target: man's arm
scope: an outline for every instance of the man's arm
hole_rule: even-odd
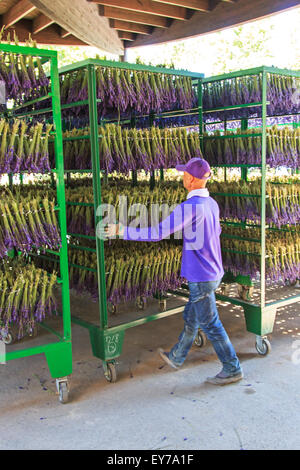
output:
[[[132,226],[124,227],[122,239],[126,240],[143,241],[153,242],[160,241],[167,238],[174,233],[183,229],[185,225],[190,224],[192,218],[184,217],[184,204],[182,203],[175,208],[165,219],[156,225],[151,226],[143,228],[140,228]]]
[[[163,221],[156,225],[144,228],[140,228],[132,226],[126,227],[121,224],[111,225],[106,230],[106,236],[111,237],[117,235],[125,240],[132,241],[143,241],[151,242],[160,241],[167,238],[175,232],[192,227],[193,219],[197,226],[203,221],[203,210],[198,210],[203,205],[199,204],[186,203],[186,201],[176,207]]]

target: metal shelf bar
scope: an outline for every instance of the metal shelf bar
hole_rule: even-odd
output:
[[[68,72],[75,71],[82,68],[88,68],[88,66],[97,66],[137,71],[159,73],[167,75],[173,75],[190,77],[195,78],[203,78],[204,74],[194,72],[190,72],[185,70],[169,69],[161,67],[157,67],[139,64],[132,64],[124,62],[117,62],[98,59],[90,59],[82,61],[62,67],[59,71],[59,74],[62,75]]]
[[[237,105],[232,105],[224,107],[219,107],[206,110],[207,109],[203,110],[203,114],[205,114],[223,111],[238,109],[241,109],[253,107],[261,107],[263,106],[263,102],[255,102],[253,103],[249,103]],[[266,103],[269,104],[269,103],[270,102]]]

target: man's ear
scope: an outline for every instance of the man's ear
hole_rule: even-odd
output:
[[[194,183],[196,178],[192,175],[189,174],[189,178],[191,178],[189,180],[191,184]]]

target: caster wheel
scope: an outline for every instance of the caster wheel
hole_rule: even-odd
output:
[[[159,301],[159,308],[161,312],[163,312],[167,310],[167,304],[166,300],[163,300]]]
[[[113,315],[117,313],[117,306],[115,304],[109,303],[108,305],[108,309],[109,313],[113,314]]]
[[[141,297],[136,300],[136,306],[138,309],[139,310],[144,310],[146,306],[146,301],[145,299]]]
[[[254,290],[253,286],[250,286],[238,285],[238,294],[241,299],[247,301],[251,301],[254,291]]]
[[[207,341],[206,336],[201,330],[198,330],[196,337],[194,341],[194,343],[197,347],[201,348],[205,346]]]
[[[10,332],[6,333],[8,334],[3,335],[2,340],[5,345],[9,345],[13,344],[15,340],[14,335]]]
[[[27,332],[30,337],[36,337],[38,334],[38,326],[36,325],[32,328],[28,328],[28,331]]]
[[[104,375],[107,381],[111,383],[115,383],[117,381],[117,377],[116,366],[114,363],[107,363],[106,365],[107,369],[104,373]]]
[[[67,382],[60,382],[59,385],[59,399],[60,403],[65,404],[68,402],[69,398],[69,391]]]
[[[271,345],[270,341],[266,338],[262,338],[261,342],[256,341],[255,347],[259,355],[265,356],[269,354],[271,350]]]

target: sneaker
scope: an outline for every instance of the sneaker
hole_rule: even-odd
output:
[[[168,356],[168,353],[166,352],[161,348],[160,349],[159,347],[158,352],[160,356],[165,362],[167,364],[171,367],[178,370],[179,368],[176,364],[171,361]]]
[[[209,383],[215,385],[224,385],[237,382],[243,379],[244,376],[242,371],[232,375],[227,375],[222,370],[220,373],[213,377],[209,377],[206,379],[206,383]]]

